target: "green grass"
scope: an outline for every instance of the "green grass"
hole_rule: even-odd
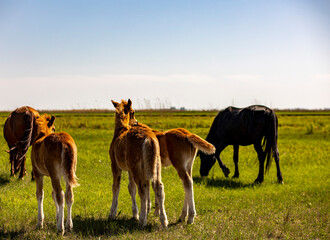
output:
[[[199,178],[200,158],[196,158],[193,171],[195,199],[197,215],[193,225],[177,222],[181,212],[184,195],[182,184],[173,167],[163,168],[162,174],[166,196],[165,205],[169,223],[168,229],[162,229],[159,220],[150,213],[147,227],[140,229],[136,221],[131,219],[131,202],[127,188],[128,182],[127,172],[123,174],[119,199],[118,216],[116,220],[108,221],[112,195],[111,191],[112,177],[108,151],[114,128],[114,114],[110,112],[72,112],[52,113],[57,117],[55,122],[57,131],[66,131],[74,138],[78,148],[78,157],[77,174],[80,186],[74,189],[75,201],[73,208],[73,232],[64,234],[66,239],[112,239],[248,239],[329,239],[330,197],[330,163],[329,159],[330,141],[330,112],[279,112],[279,140],[280,162],[285,183],[281,185],[277,184],[275,163],[273,163],[263,183],[259,185],[253,184],[258,172],[257,156],[252,146],[240,147],[240,179],[225,178],[218,165],[213,166],[208,178]],[[55,206],[52,199],[50,179],[45,176],[44,187],[45,195],[44,202],[45,224],[44,229],[40,230],[35,229],[37,218],[37,201],[35,195],[35,183],[30,181],[31,166],[30,151],[27,155],[27,171],[29,175],[22,180],[9,176],[10,165],[8,155],[5,151],[7,147],[1,131],[0,135],[0,238],[17,239],[62,239],[56,234],[55,213]],[[183,127],[205,138],[217,112],[151,112],[137,112],[137,120],[156,129],[163,130],[178,127]],[[228,146],[222,153],[221,158],[234,174],[234,166],[232,158],[233,148]],[[0,113],[0,125],[2,129],[8,113]]]

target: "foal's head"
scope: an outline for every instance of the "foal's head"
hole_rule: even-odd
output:
[[[36,139],[38,139],[42,137],[50,134],[54,132],[55,132],[55,125],[54,127],[55,116],[52,116],[45,114],[36,118],[36,128],[33,130],[35,131],[34,134],[36,137]]]
[[[116,109],[116,125],[119,126],[129,127],[130,126],[135,125],[137,124],[137,120],[135,118],[135,112],[132,108],[132,103],[130,99],[127,102],[124,100],[121,101],[121,103],[116,102],[112,100],[112,102],[114,106]]]

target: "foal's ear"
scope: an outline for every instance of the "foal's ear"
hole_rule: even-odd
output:
[[[48,123],[48,125],[47,123],[48,127],[51,127],[53,124],[55,120],[55,116],[51,116],[51,118]]]
[[[119,103],[112,100],[111,101],[113,104],[116,109],[119,105]]]
[[[131,108],[132,104],[132,102],[129,98],[128,101],[127,107],[130,108]]]

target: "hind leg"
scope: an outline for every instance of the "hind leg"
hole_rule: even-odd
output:
[[[136,201],[136,185],[133,178],[131,173],[129,173],[129,181],[128,188],[132,201],[132,205],[133,219],[134,217],[137,221],[139,219],[138,214],[138,207]]]
[[[26,160],[26,156],[24,156],[22,162],[21,166],[20,167],[20,171],[19,178],[22,179],[23,179],[24,175],[26,175],[26,166],[25,168]]]
[[[276,164],[277,172],[278,183],[283,183],[283,179],[282,174],[280,169],[279,160],[279,153],[277,147],[276,148],[274,152],[274,156]]]
[[[255,145],[254,143],[254,147],[258,155],[259,163],[259,171],[257,179],[256,178],[255,183],[262,183],[264,179],[264,167],[265,157],[265,153],[263,151],[262,147],[260,143],[256,143]]]
[[[150,192],[150,181],[148,181],[147,188],[147,211],[148,215],[151,209],[152,203],[151,205]]]
[[[194,220],[194,217],[197,215],[196,212],[194,198],[193,184],[192,171],[193,164],[195,157],[197,153],[197,148],[195,152],[195,153],[192,158],[187,167],[189,179],[188,177],[188,189],[190,186],[190,194],[188,200],[189,211],[188,215],[188,219],[187,223],[190,224],[192,224]]]
[[[180,223],[181,222],[184,222],[188,212],[188,207],[189,209],[188,204],[187,191],[184,187],[185,192],[185,196],[182,210],[181,214],[179,218]]]
[[[141,205],[140,209],[139,224],[139,225],[143,227],[146,226],[147,222],[147,214],[148,216],[147,206],[148,202],[147,185],[149,185],[149,181],[145,181],[138,179],[136,179],[135,182],[137,182],[138,187],[138,191],[140,198]]]
[[[177,169],[180,178],[183,184],[183,185],[185,192],[185,196],[184,203],[181,216],[180,216],[179,220],[181,221],[185,221],[185,217],[187,216],[187,211],[188,213],[188,219],[187,224],[192,224],[194,220],[196,213],[194,199],[193,184],[192,175],[192,171],[193,163],[197,152],[197,148],[189,160],[186,167],[186,171],[181,170],[179,174],[179,169]]]
[[[14,176],[15,174],[15,167],[14,160],[15,156],[14,151],[16,150],[12,150],[12,152],[11,150],[9,154],[10,154],[11,171],[11,172],[10,176]]]
[[[184,222],[188,212],[188,193],[189,189],[186,188],[186,182],[188,178],[187,175],[188,175],[186,171],[181,168],[176,168],[176,169],[181,180],[184,188],[185,194],[185,196],[182,211],[180,218],[179,216],[179,221]]]
[[[56,207],[56,223],[58,221],[59,215],[59,207],[56,200],[56,193],[53,189],[52,193],[52,197]]]
[[[60,178],[57,176],[50,176],[51,178],[52,185],[53,189],[53,193],[52,193],[55,203],[57,211],[56,217],[57,223],[57,229],[63,236],[64,232],[64,193],[62,190],[60,182]]]
[[[43,176],[36,174],[36,196],[38,203],[38,211],[37,224],[37,228],[43,228],[44,217],[43,206],[44,193],[43,188]]]
[[[158,216],[160,215],[160,211],[158,201],[158,199],[155,195],[155,207],[154,216]],[[156,186],[156,181],[152,181],[152,187],[155,192]]]
[[[67,208],[67,218],[66,227],[69,231],[70,230],[73,228],[72,215],[72,206],[74,202],[74,196],[72,187],[67,181],[66,185],[65,200],[66,200]]]
[[[168,222],[166,214],[164,205],[165,199],[164,186],[161,180],[159,179],[155,180],[154,179],[152,185],[155,193],[156,202],[158,203],[160,219],[161,223],[163,227],[167,227],[168,226]]]
[[[113,177],[112,194],[113,194],[112,203],[109,216],[110,219],[114,219],[116,217],[118,205],[118,201],[120,188],[121,176],[122,171],[113,160],[112,163],[112,171]]]
[[[192,224],[194,220],[194,218],[196,214],[194,199],[193,186],[193,181],[192,179],[187,172],[183,172],[180,177],[182,181],[184,188],[185,194],[185,198],[181,216],[180,215],[180,220],[183,221],[185,221],[185,217],[187,216],[187,211],[188,213],[188,219],[187,223]]]

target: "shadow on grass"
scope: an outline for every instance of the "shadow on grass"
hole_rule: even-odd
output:
[[[7,175],[9,176],[2,174],[0,176],[0,186],[8,184],[10,181],[9,177],[11,176]]]
[[[0,239],[21,239],[24,234],[24,231],[23,230],[17,231],[6,231],[5,233],[3,229],[0,229]]]
[[[151,232],[153,227],[152,223],[142,228],[138,225],[138,221],[132,218],[118,217],[114,220],[102,219],[103,218],[97,219],[93,217],[89,218],[83,218],[79,216],[73,218],[74,232],[75,233],[84,237],[88,237],[93,236],[97,237],[100,236],[116,236],[125,234],[129,233],[133,233],[137,231],[142,232]]]
[[[235,189],[251,187],[258,185],[258,184],[253,183],[245,184],[236,180],[235,180],[228,178],[224,178],[226,179],[221,178],[217,179],[218,178],[197,177],[193,177],[193,180],[195,184],[203,184],[207,186],[208,187],[219,187],[227,189]]]

